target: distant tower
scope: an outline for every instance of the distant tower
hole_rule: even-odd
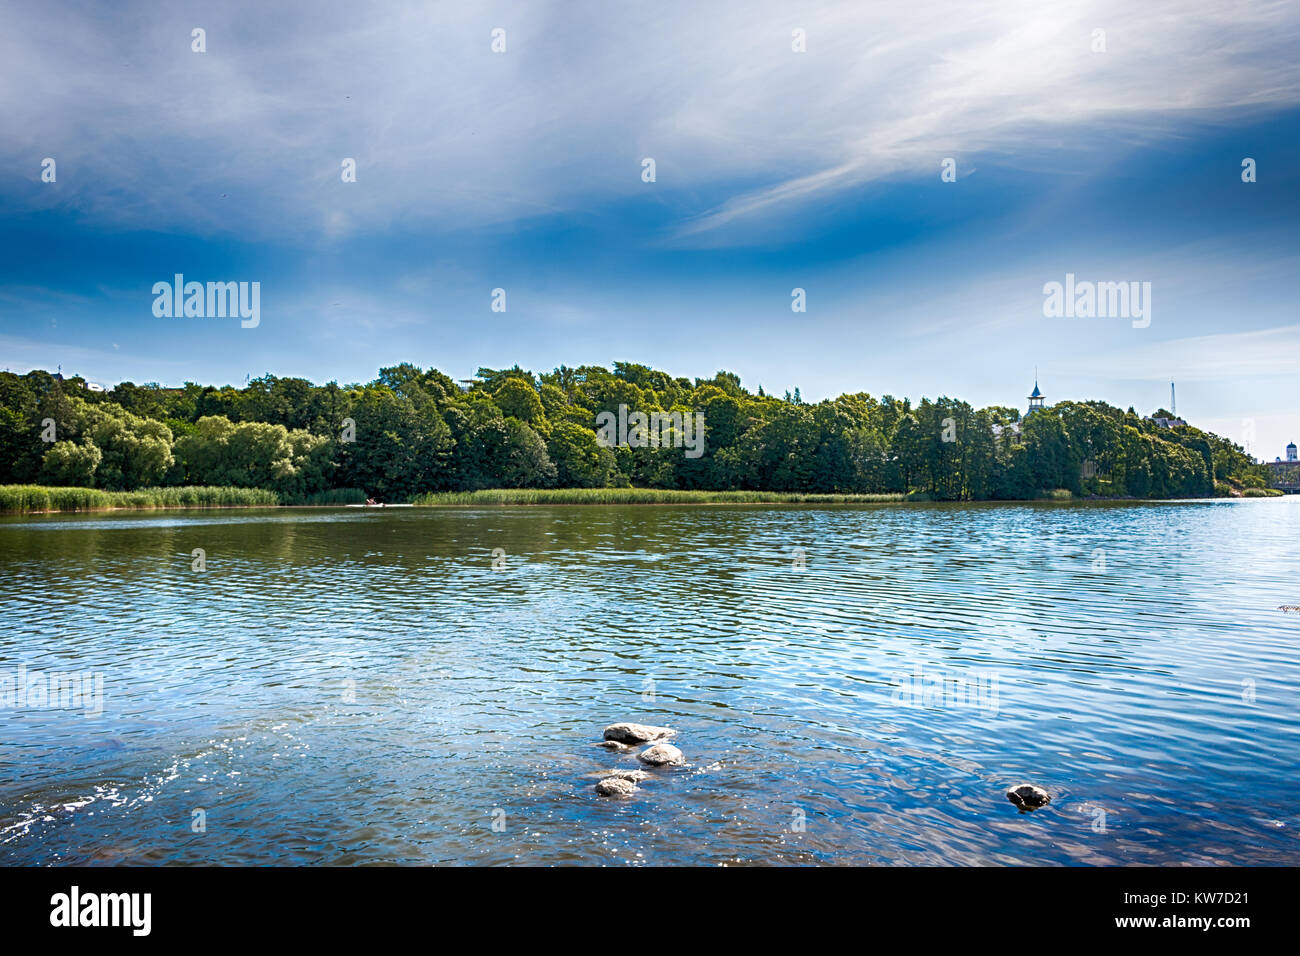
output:
[[[1287,462],[1297,462],[1297,447],[1295,443],[1291,442],[1286,447]]]
[[[1033,392],[1028,396],[1030,405],[1026,414],[1031,414],[1036,411],[1043,409],[1045,397],[1041,391],[1036,378]]]
[[[1171,405],[1170,409],[1171,417],[1177,419],[1175,389],[1175,383],[1171,380]]]

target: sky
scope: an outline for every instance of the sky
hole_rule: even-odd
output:
[[[642,363],[693,379],[731,370],[749,387],[816,400],[854,391],[1023,407],[1036,379],[1049,400],[1098,398],[1145,414],[1166,406],[1175,380],[1178,414],[1271,460],[1300,435],[1300,298],[1300,5],[1292,2],[862,2],[479,2],[61,3],[0,7],[0,369],[61,368],[96,382],[239,384],[262,373],[358,383],[403,360],[468,379],[480,367]],[[255,329],[229,318],[155,317],[153,286],[180,273],[189,281],[259,282],[261,314]],[[1044,315],[1045,283],[1150,282],[1150,320]],[[793,289],[804,289],[806,312],[791,311]],[[492,311],[493,289],[505,289],[505,312]],[[1244,159],[1254,159],[1255,182],[1243,182]]]

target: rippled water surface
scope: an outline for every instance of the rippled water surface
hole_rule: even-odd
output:
[[[1300,602],[1294,543],[1300,533],[1300,497],[1284,499],[1129,505],[937,505],[858,507],[553,507],[469,510],[299,510],[32,516],[0,522],[0,863],[386,863],[1300,864],[1297,765],[1300,760],[1300,614],[1278,610]],[[594,746],[604,725],[624,718],[674,726],[689,766],[657,773],[630,799],[599,798],[592,787],[603,769],[636,762]],[[101,714],[20,699],[18,678],[87,671],[103,677]],[[1003,790],[1022,780],[1043,784],[1055,797],[1044,811],[1018,815]],[[206,552],[206,571],[193,570],[195,548]]]

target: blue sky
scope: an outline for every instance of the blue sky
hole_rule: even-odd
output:
[[[249,4],[57,4],[9,12],[0,44],[0,368],[57,367],[100,381],[237,383],[265,372],[344,382],[371,380],[380,366],[407,360],[466,378],[480,365],[532,367],[639,361],[693,378],[725,368],[776,393],[798,386],[808,400],[853,391],[1023,405],[1036,368],[1048,398],[1099,398],[1146,413],[1167,402],[1170,378],[1178,381],[1179,413],[1274,458],[1300,431],[1294,386],[1300,371],[1300,8],[1288,3],[911,3],[906,5],[822,3],[395,3]],[[179,272],[196,281],[260,281],[263,320],[255,330],[231,320],[154,318],[151,286]],[[1044,282],[1079,279],[1152,282],[1152,323],[1042,316]],[[807,313],[790,311],[793,287],[807,290]],[[507,312],[490,311],[491,289],[506,289]],[[1258,182],[1241,182],[1242,158],[1256,160]],[[956,159],[957,182],[940,181],[943,158]],[[57,182],[41,181],[43,158],[56,159]],[[340,180],[345,157],[357,160],[357,182]],[[192,29],[206,30],[206,53],[192,52]],[[656,182],[641,181],[643,158],[655,158]],[[505,53],[490,50],[495,27],[506,29]],[[791,50],[793,30],[806,30],[806,53]]]

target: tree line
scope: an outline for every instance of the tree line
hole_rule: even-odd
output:
[[[730,371],[692,380],[629,362],[612,366],[561,367],[540,375],[521,369],[480,369],[474,381],[460,384],[440,371],[404,364],[384,369],[368,384],[340,385],[267,375],[239,387],[188,383],[178,388],[123,382],[107,392],[88,390],[84,379],[41,372],[0,373],[0,483],[32,483],[117,490],[192,485],[266,488],[293,499],[338,489],[360,489],[381,500],[400,501],[421,493],[495,488],[610,487],[860,494],[917,494],[944,500],[1025,499],[1066,490],[1076,495],[1167,498],[1221,495],[1231,486],[1264,486],[1263,470],[1230,440],[1188,425],[1168,428],[1100,401],[1064,401],[1022,417],[1016,407],[977,408],[953,398],[911,400],[858,392],[812,404],[795,392],[781,397],[748,391]],[[598,438],[597,416],[620,409],[704,416],[704,454],[690,458],[681,447],[607,447]]]

